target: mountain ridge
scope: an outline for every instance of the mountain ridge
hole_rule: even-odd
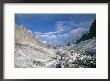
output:
[[[41,68],[45,66],[45,64],[47,61],[53,59],[51,58],[55,58],[55,53],[49,50],[46,45],[42,43],[33,37],[33,35],[26,29],[24,28],[26,27],[16,27],[15,25],[15,49],[14,60],[15,66],[16,68],[20,68],[31,67],[31,68],[36,67],[41,67]]]

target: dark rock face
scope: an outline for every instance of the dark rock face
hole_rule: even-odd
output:
[[[96,37],[96,20],[94,20],[94,22],[92,24],[88,33],[84,33],[80,39],[76,41],[76,44],[80,43],[82,41],[88,40],[94,38],[92,37]]]

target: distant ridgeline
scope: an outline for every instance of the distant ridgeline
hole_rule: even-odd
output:
[[[94,38],[92,37],[96,37],[96,19],[95,19],[90,28],[89,32],[88,33],[84,33],[81,38],[77,40],[75,44],[77,44],[81,42],[82,41],[88,40]]]

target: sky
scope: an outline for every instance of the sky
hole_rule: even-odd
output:
[[[47,43],[47,42],[51,44],[52,43],[64,42],[63,40],[74,38],[74,39],[78,38],[81,34],[89,29],[92,23],[96,18],[96,14],[15,14],[15,24],[20,25],[22,25],[32,31],[33,34],[42,41],[42,42]]]
[[[50,32],[54,32],[58,30],[58,27],[55,27],[59,25],[59,26],[63,25],[67,25],[69,22],[70,26],[71,24],[73,25],[78,25],[82,23],[88,23],[86,24],[90,23],[95,19],[96,15],[94,14],[15,14],[15,23],[19,25],[23,25],[29,29],[33,32],[39,32],[43,33]],[[74,27],[73,29],[77,27],[75,26]],[[86,28],[86,25],[85,26]]]

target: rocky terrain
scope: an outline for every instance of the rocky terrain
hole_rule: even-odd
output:
[[[15,28],[15,54],[14,56],[15,68],[95,68],[96,66],[96,19],[92,24],[89,31],[85,33],[74,43],[68,43],[63,46],[51,48],[51,45],[49,48],[48,45],[43,43],[40,41],[39,41],[37,37],[33,36],[32,32],[27,29],[24,27],[16,25]]]
[[[16,25],[15,30],[15,50],[14,59],[15,67],[18,68],[32,68],[37,67],[35,68],[40,67],[44,67],[46,62],[49,60],[52,60],[53,57],[54,59],[56,55],[55,54],[55,53],[49,50],[46,45],[43,44],[34,37],[31,32],[27,31],[29,30],[23,27],[17,27]]]
[[[60,50],[56,49],[57,59],[61,65],[61,67],[66,68],[95,68],[96,66],[96,39],[94,38],[92,39],[88,39],[90,40],[83,41],[77,44],[73,44],[69,46],[66,46],[64,47],[58,49]]]

